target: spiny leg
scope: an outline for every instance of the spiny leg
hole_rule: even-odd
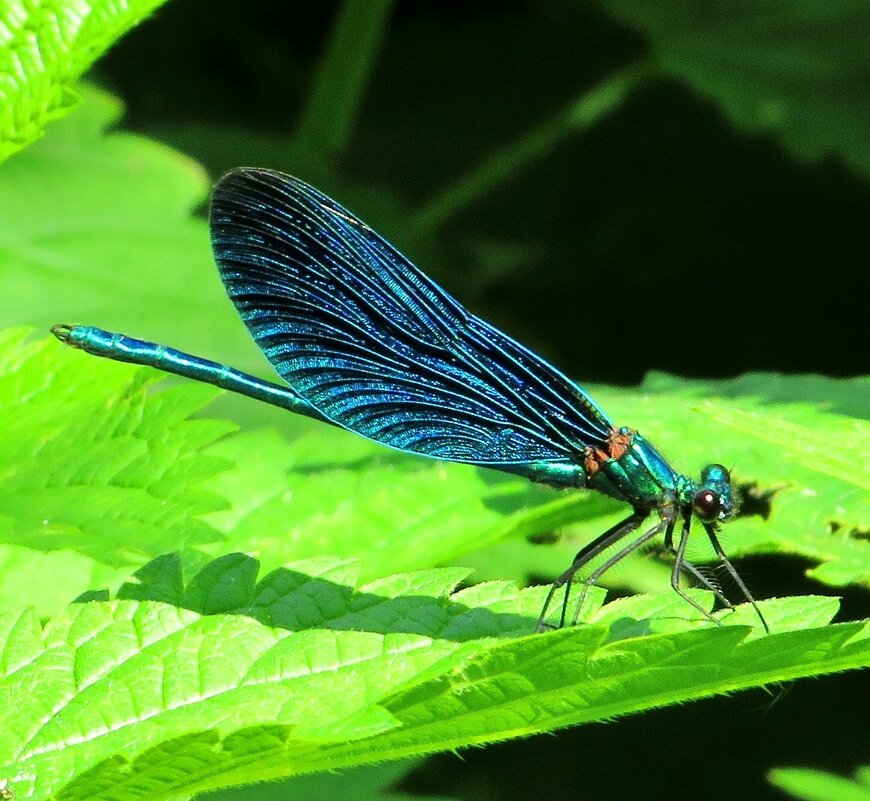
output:
[[[618,524],[585,547],[576,555],[571,567],[559,579],[565,579],[565,591],[560,616],[559,629],[565,626],[571,591],[573,584],[573,578],[579,570],[638,528],[648,515],[636,511],[631,517],[622,522],[627,525]],[[590,585],[594,584],[596,577],[586,578],[582,584],[583,588],[580,597],[576,603],[576,611],[572,619],[572,626],[576,624],[579,613]]]
[[[688,595],[680,586],[680,577],[683,570],[687,570],[700,579],[707,588],[712,590],[717,598],[722,600],[727,606],[733,608],[731,604],[724,597],[691,563],[685,560],[685,553],[690,533],[691,519],[691,512],[683,514],[683,522],[679,542],[674,552],[675,557],[671,577],[671,585],[674,591],[685,601],[707,618],[717,624],[722,625],[711,613]]]
[[[663,532],[668,526],[673,525],[673,519],[665,518],[630,543],[608,559],[591,573],[583,582],[583,588],[577,601],[572,619],[572,625],[576,625],[586,595],[589,587],[594,585],[602,575],[620,561]]]
[[[685,543],[681,554],[678,559],[678,549],[673,546],[673,536],[674,526],[667,528],[664,539],[664,548],[675,557],[675,566],[679,564],[679,569],[688,573],[698,581],[702,587],[713,593],[715,597],[725,608],[733,610],[734,606],[724,595],[720,586],[716,584],[689,560],[685,559]],[[684,524],[681,530],[681,537],[685,537],[687,545],[688,529],[691,524],[691,512],[683,511]],[[673,587],[681,597],[686,598],[677,587]],[[674,580],[674,574],[672,574],[672,588]]]
[[[723,607],[732,611],[736,608],[725,596],[722,591],[721,587],[718,586],[696,566],[687,560],[683,559],[682,564],[682,569],[696,579],[703,588],[711,592]]]
[[[555,594],[562,586],[566,586],[565,596],[562,606],[559,627],[564,627],[569,597],[571,582],[576,572],[602,552],[639,527],[648,516],[648,512],[635,510],[632,514],[609,529],[581,549],[576,555],[570,567],[562,574],[556,580],[550,588],[535,628],[535,632],[540,632],[547,628],[544,622],[551,603]]]
[[[725,553],[716,535],[713,524],[707,523],[703,523],[707,535],[721,563],[725,568],[739,589],[745,600],[751,604],[763,627],[766,633],[770,633],[769,627],[761,611],[752,595]]]

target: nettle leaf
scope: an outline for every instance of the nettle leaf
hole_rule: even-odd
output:
[[[118,599],[165,602],[203,614],[245,614],[267,625],[298,630],[315,627],[386,632],[398,630],[459,641],[480,637],[525,634],[533,629],[549,589],[548,585],[519,589],[513,582],[491,581],[456,589],[470,574],[469,569],[454,567],[400,573],[359,584],[360,562],[339,557],[317,557],[265,572],[258,560],[242,553],[232,553],[196,567],[175,553],[162,556],[142,567],[117,592]],[[593,586],[584,602],[579,621],[609,625],[621,637],[658,632],[671,632],[710,626],[710,618],[690,606],[674,592],[629,596],[604,605],[605,591]],[[764,600],[770,626],[778,632],[828,624],[838,610],[837,598],[809,596]],[[723,625],[756,626],[759,622],[752,607],[746,604],[714,614]],[[713,607],[713,596],[707,591],[689,590],[696,603],[710,611]],[[642,628],[627,629],[632,621]]]
[[[784,419],[775,407],[764,412],[748,411],[709,402],[702,405],[699,410],[716,423],[747,434],[768,444],[786,460],[865,491],[870,491],[870,424],[862,420],[821,413],[811,407],[783,409],[792,419]]]
[[[18,0],[6,0],[0,7],[0,98],[0,162],[40,137],[47,123],[68,113],[77,103],[76,81],[112,44],[161,5],[165,0],[79,0],[73,4],[59,0],[35,3]]]
[[[752,537],[757,542],[772,542],[780,549],[809,557],[823,563],[809,572],[814,577],[829,584],[870,583],[870,543],[866,535],[870,525],[870,494],[870,462],[867,457],[870,440],[870,428],[865,421],[821,413],[812,408],[773,408],[762,411],[750,411],[705,402],[700,410],[717,424],[729,430],[747,434],[767,445],[780,459],[779,470],[782,481],[767,521],[750,518],[745,523],[747,541]]]
[[[165,601],[201,614],[239,614],[252,617],[264,624],[298,631],[314,627],[347,630],[414,633],[435,638],[462,641],[481,637],[528,633],[536,621],[548,588],[536,587],[521,590],[509,582],[491,582],[455,591],[471,571],[459,568],[444,568],[396,574],[360,584],[360,562],[339,557],[317,557],[265,572],[258,561],[242,553],[228,554],[197,569],[189,569],[177,555],[166,555],[143,567],[117,591],[120,599]],[[600,605],[603,596],[599,593],[588,614]]]
[[[26,603],[31,604],[42,618],[56,613],[88,588],[116,586],[129,574],[130,567],[115,567],[103,564],[83,554],[70,550],[38,551],[24,545],[18,545],[0,545],[0,609],[7,609]]]
[[[865,88],[870,72],[866,51],[866,32],[870,23],[870,7],[862,1],[831,4],[820,0],[794,0],[788,3],[759,3],[748,0],[719,0],[700,5],[689,0],[661,4],[640,0],[603,0],[603,5],[613,16],[647,33],[657,62],[663,70],[717,103],[736,125],[749,131],[771,131],[798,157],[817,161],[834,154],[864,174],[870,173],[870,127],[867,123],[870,106]]]
[[[610,511],[620,506],[593,493],[562,492],[531,484],[526,480],[466,466],[402,455],[356,436],[322,426],[307,436],[288,442],[270,432],[247,433],[218,443],[209,452],[237,462],[237,469],[219,475],[211,482],[216,492],[232,500],[232,510],[211,515],[209,520],[224,531],[235,547],[253,553],[268,567],[324,553],[341,554],[362,560],[364,577],[435,565],[511,535],[527,536],[585,518],[600,519],[603,510]]]
[[[652,371],[645,376],[641,387],[644,391],[662,393],[677,391],[682,395],[689,395],[700,398],[706,397],[731,398],[750,397],[776,405],[809,404],[823,411],[863,418],[868,414],[867,394],[870,389],[870,377],[832,378],[816,374],[795,375],[772,372],[746,373],[735,378],[702,380],[679,378],[662,372]]]
[[[0,543],[43,551],[73,550],[108,566],[132,565],[168,551],[221,539],[221,533],[197,517],[222,507],[224,500],[199,485],[230,464],[202,450],[235,428],[227,421],[189,419],[218,393],[211,387],[193,385],[149,393],[158,375],[119,364],[99,363],[57,346],[48,339],[30,343],[25,329],[9,329],[0,334],[0,490]]]
[[[764,636],[739,622],[719,628],[673,606],[673,598],[639,597],[600,607],[600,596],[588,607],[588,625],[530,636],[544,588],[520,591],[505,582],[452,591],[462,572],[449,568],[395,575],[359,586],[342,581],[355,566],[340,558],[291,565],[258,579],[256,562],[236,554],[207,565],[189,580],[180,577],[178,562],[164,556],[120,591],[127,599],[75,604],[42,626],[30,610],[10,611],[1,616],[0,775],[20,798],[110,800],[175,798],[232,785],[421,754],[533,733],[767,683],[858,667],[870,662],[870,642],[861,623],[804,628],[827,620],[836,608],[829,599],[793,598],[764,604],[774,634]],[[164,593],[174,587],[178,606],[147,599]]]
[[[27,344],[25,330],[10,330],[0,341],[0,410],[3,416],[5,475],[0,490],[3,510],[0,514],[0,564],[8,568],[2,590],[12,603],[26,601],[46,571],[64,576],[35,601],[48,613],[88,588],[118,585],[118,567],[140,564],[164,552],[185,548],[189,564],[239,548],[259,556],[267,568],[323,553],[338,553],[361,560],[365,578],[437,564],[513,532],[526,533],[596,513],[603,501],[593,494],[549,492],[520,479],[506,480],[472,468],[401,456],[354,436],[321,427],[320,432],[289,442],[271,431],[226,436],[235,426],[223,420],[188,419],[218,393],[212,388],[188,382],[168,390],[154,387],[160,373],[102,361],[64,348],[52,339]]]

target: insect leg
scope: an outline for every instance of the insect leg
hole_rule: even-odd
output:
[[[669,526],[673,526],[673,519],[665,518],[624,547],[592,572],[583,582],[583,588],[575,606],[575,610],[572,620],[572,625],[576,624],[581,608],[589,587],[594,585],[603,574],[620,561],[652,539],[659,535]]]
[[[713,593],[716,598],[723,607],[733,610],[734,606],[725,596],[719,586],[692,563],[685,559],[682,560],[682,569],[689,574],[705,589]]]
[[[747,587],[726,555],[716,535],[714,526],[709,523],[703,523],[707,535],[720,561],[736,584],[740,590],[745,600],[751,604],[763,627],[766,633],[770,633],[769,627],[755,600]]]
[[[671,585],[674,591],[685,601],[706,617],[718,625],[722,625],[711,613],[688,595],[680,586],[680,576],[684,569],[687,570],[700,579],[705,586],[713,591],[717,598],[722,599],[728,607],[732,606],[724,597],[693,565],[685,560],[685,552],[689,538],[691,522],[691,513],[683,514],[683,522],[678,545],[674,552],[675,557],[671,577]]]
[[[591,560],[618,541],[639,527],[648,516],[648,512],[641,510],[635,510],[631,515],[618,523],[582,548],[576,555],[570,567],[556,579],[549,591],[535,629],[539,633],[547,628],[544,622],[549,608],[556,593],[561,587],[566,586],[565,597],[562,606],[559,627],[564,627],[572,578],[577,572]]]

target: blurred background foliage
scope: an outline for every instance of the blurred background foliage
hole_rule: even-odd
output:
[[[278,0],[174,0],[120,41],[88,76],[124,101],[123,127],[169,144],[191,158],[173,196],[162,201],[120,171],[103,197],[102,228],[120,231],[110,257],[120,269],[87,297],[46,270],[46,287],[21,297],[0,275],[4,322],[56,323],[57,309],[74,295],[82,322],[111,325],[266,372],[216,285],[194,286],[173,268],[205,234],[186,214],[205,200],[201,163],[212,178],[239,164],[282,168],[318,185],[380,230],[472,309],[547,356],[579,380],[635,385],[652,368],[699,378],[721,378],[756,370],[854,375],[868,372],[867,305],[870,256],[870,53],[870,6],[865,2],[642,2],[635,0],[443,3],[432,0],[289,3]],[[403,791],[468,799],[672,798],[675,792],[707,799],[784,797],[763,780],[769,767],[795,763],[849,774],[868,755],[860,676],[848,676],[654,712],[628,720],[432,759],[401,780]],[[402,772],[373,770],[334,785],[332,778],[221,794],[221,799],[375,797]],[[122,113],[104,98],[68,121],[97,130]],[[131,248],[153,248],[160,281],[125,269]],[[776,582],[800,592],[805,562],[778,559]],[[141,196],[142,229],[114,217],[124,194]],[[45,203],[75,206],[80,185],[69,183],[71,197],[40,187]],[[867,609],[866,595],[855,589],[847,599],[853,616]],[[3,167],[12,183],[30,151]],[[227,330],[239,338],[238,352],[217,345]],[[46,175],[61,162],[38,152]],[[760,559],[751,567],[757,584],[768,563]],[[121,164],[125,143],[108,140]],[[82,249],[80,262],[108,258]],[[4,208],[24,205],[20,188]],[[235,417],[263,415],[227,405]],[[156,227],[158,205],[168,221]]]

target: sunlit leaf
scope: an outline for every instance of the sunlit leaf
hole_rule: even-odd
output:
[[[462,574],[454,569],[394,575],[360,587],[335,581],[349,566],[341,559],[295,564],[260,578],[249,557],[226,556],[179,584],[175,567],[165,559],[143,571],[121,593],[132,599],[74,604],[42,627],[32,612],[17,610],[0,616],[3,705],[0,709],[0,774],[21,798],[90,799],[153,799],[493,741],[779,681],[858,667],[870,662],[869,641],[860,623],[802,629],[805,621],[822,621],[834,611],[826,600],[807,598],[764,606],[774,634],[747,639],[748,626],[717,626],[679,615],[671,601],[640,597],[592,612],[597,622],[540,635],[530,634],[542,588],[522,591],[488,584],[449,594]],[[178,606],[146,599],[174,585]],[[806,617],[822,603],[827,612]],[[667,628],[653,634],[660,619]]]
[[[771,783],[793,796],[804,801],[868,801],[870,797],[870,769],[865,768],[857,772],[855,780],[822,771],[804,768],[778,768],[768,773],[768,778]]]
[[[0,162],[41,136],[46,123],[68,113],[77,103],[76,81],[113,43],[162,4],[164,0],[79,0],[73,3],[56,0],[35,3],[24,0],[6,0],[0,7]]]

